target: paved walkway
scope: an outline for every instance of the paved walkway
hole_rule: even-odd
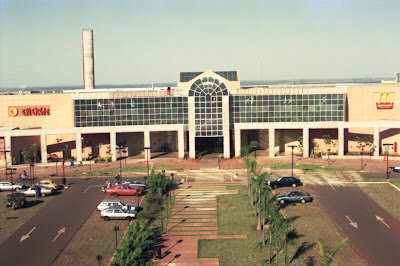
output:
[[[237,190],[230,190],[226,189],[226,185],[222,183],[187,183],[179,187],[175,192],[176,194],[175,202],[169,222],[167,231],[164,236],[163,249],[163,259],[158,261],[158,265],[219,265],[219,258],[197,258],[198,239],[240,238],[247,238],[247,235],[237,235],[233,236],[225,235],[218,235],[217,208],[217,203],[216,199],[217,195],[237,194]]]

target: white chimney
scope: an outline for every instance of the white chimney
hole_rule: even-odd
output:
[[[83,64],[83,71],[84,89],[90,90],[95,88],[94,71],[94,56],[93,35],[93,30],[86,29],[82,31],[82,42]]]

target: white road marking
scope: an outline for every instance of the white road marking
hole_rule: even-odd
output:
[[[385,222],[383,218],[377,215],[376,214],[376,218],[379,222],[380,220],[389,230],[390,228],[390,226]]]
[[[22,236],[20,240],[20,242],[21,242],[30,237],[30,235],[36,228],[37,227],[33,227],[27,234]]]
[[[93,186],[88,186],[87,189],[82,193],[85,194],[90,188],[95,187],[104,187],[101,185],[91,185]]]
[[[347,220],[349,221],[350,225],[357,229],[358,229],[358,227],[357,223],[354,222],[346,215]]]
[[[53,244],[56,240],[61,234],[66,232],[65,227],[64,227],[58,231],[56,236],[55,237],[52,241]]]

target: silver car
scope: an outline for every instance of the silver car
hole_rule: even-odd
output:
[[[101,211],[106,209],[113,208],[120,208],[126,210],[135,210],[139,207],[135,204],[127,203],[127,204],[123,202],[120,200],[104,200],[97,206],[97,210]]]
[[[137,211],[131,210],[126,210],[119,208],[108,208],[110,209],[106,209],[101,212],[101,216],[105,221],[109,221],[111,219],[122,219],[131,220],[136,217]]]
[[[25,190],[21,191],[21,193],[23,193],[27,196],[35,196],[36,194],[35,186],[33,186]],[[47,195],[50,195],[54,193],[54,189],[52,189],[44,187],[39,187],[41,188],[40,192],[43,197]]]
[[[24,184],[15,184],[14,182],[8,181],[0,181],[0,191],[9,191],[13,190],[17,191],[24,188]]]

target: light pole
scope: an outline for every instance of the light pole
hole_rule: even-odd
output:
[[[117,251],[118,243],[118,235],[119,227],[117,226],[114,227],[115,235],[115,248]]]
[[[91,166],[92,154],[90,154],[92,153],[88,154],[89,160],[89,170],[91,173]]]
[[[151,148],[149,147],[144,147],[145,153],[146,151],[147,166],[147,180],[149,177],[149,152]]]
[[[389,180],[389,150],[390,146],[394,146],[392,145],[394,144],[386,143],[382,145],[385,146],[387,151],[387,155],[386,160],[387,158],[386,162],[387,160],[387,167],[386,171],[387,177],[386,175],[386,180]]]
[[[101,265],[102,255],[97,255],[96,258],[97,262],[98,260],[98,265],[100,266]]]
[[[293,166],[294,162],[293,151],[296,146],[297,148],[297,145],[289,145],[288,147],[292,148],[292,172],[291,176],[293,177]]]
[[[362,171],[364,168],[363,160],[364,146],[366,145],[360,145],[361,153],[361,167],[360,167]]]
[[[118,146],[117,150],[119,151],[119,157],[120,165],[119,163],[120,169],[119,174],[121,179],[122,176],[122,164],[121,166],[122,160],[121,155],[121,151],[123,148],[119,146]]]
[[[65,174],[65,149],[62,149],[62,156],[63,154],[62,160],[62,164],[63,168],[62,166],[63,171],[62,172],[63,177],[62,180],[63,185],[67,184],[66,183]]]
[[[330,148],[327,149],[328,163],[328,168],[330,165],[329,157],[330,153]]]
[[[4,151],[0,151],[2,153],[4,153],[5,162],[5,166],[6,172],[5,170],[6,176],[6,180],[8,180],[7,165],[7,157],[6,153],[10,153],[11,155],[11,151],[8,150],[7,152],[4,147]]]

